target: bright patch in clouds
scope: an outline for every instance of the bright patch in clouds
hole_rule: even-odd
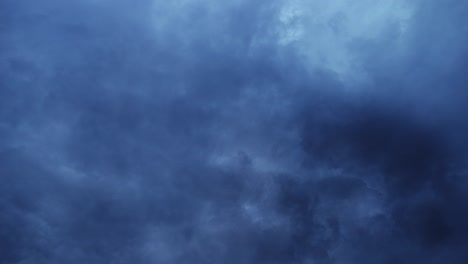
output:
[[[373,41],[384,36],[390,32],[397,31],[397,41],[401,41],[409,27],[411,18],[414,12],[414,5],[402,0],[370,0],[366,1],[328,0],[317,0],[313,1],[298,0],[294,1],[285,1],[281,10],[279,17],[278,36],[280,45],[294,45],[309,62],[312,68],[324,68],[336,73],[341,79],[351,81],[364,77],[352,45],[358,42]]]

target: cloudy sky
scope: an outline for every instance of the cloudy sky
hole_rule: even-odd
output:
[[[0,264],[147,264],[313,264],[468,263],[468,2],[461,0],[254,0],[0,0]]]

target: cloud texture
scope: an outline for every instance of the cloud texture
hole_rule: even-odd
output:
[[[328,0],[217,1],[213,0],[114,0],[59,1],[1,0],[0,11],[0,264],[59,263],[190,263],[323,264],[382,263],[467,263],[468,259],[468,139],[468,95],[466,70],[468,66],[468,4],[458,0],[437,1],[369,0],[358,1]]]

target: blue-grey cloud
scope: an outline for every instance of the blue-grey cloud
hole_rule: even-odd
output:
[[[109,0],[59,1],[4,0],[0,2],[0,228],[0,264],[59,263],[465,263],[468,231],[466,161],[468,155],[465,74],[468,59],[466,13],[468,5],[460,1],[363,1],[356,3],[316,0],[234,1],[223,3],[211,0],[146,1]]]

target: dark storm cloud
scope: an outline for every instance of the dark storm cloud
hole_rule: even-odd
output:
[[[413,38],[404,57],[382,62],[386,57],[378,50],[386,46],[391,55],[391,38],[385,44],[370,43],[370,60],[366,60],[375,79],[370,91],[357,99],[334,94],[324,97],[306,110],[304,115],[303,144],[304,150],[310,155],[309,166],[321,166],[325,163],[343,168],[350,173],[358,174],[361,179],[370,183],[376,182],[385,195],[386,212],[377,229],[354,230],[353,245],[350,250],[345,247],[338,255],[346,256],[343,262],[371,263],[392,261],[401,261],[405,263],[423,262],[438,263],[449,260],[459,263],[466,261],[466,254],[462,249],[467,244],[462,237],[466,235],[466,206],[463,201],[466,194],[465,166],[466,162],[466,119],[463,114],[466,110],[466,96],[463,77],[459,72],[466,60],[466,50],[463,44],[468,36],[465,28],[457,27],[461,20],[454,19],[461,10],[466,10],[466,4],[454,3],[457,7],[452,9],[432,2],[421,7],[414,18]],[[421,46],[422,39],[427,39],[425,44]],[[456,38],[449,43],[448,38]],[[446,51],[441,53],[437,49]]]
[[[467,141],[465,74],[467,29],[463,13],[468,7],[459,1],[440,2],[366,1],[351,4],[343,1],[234,1],[227,3],[199,0],[166,2],[89,0],[76,2],[19,0],[0,2],[0,228],[0,263],[394,263],[463,263],[468,261],[466,236],[468,232],[466,173]]]

